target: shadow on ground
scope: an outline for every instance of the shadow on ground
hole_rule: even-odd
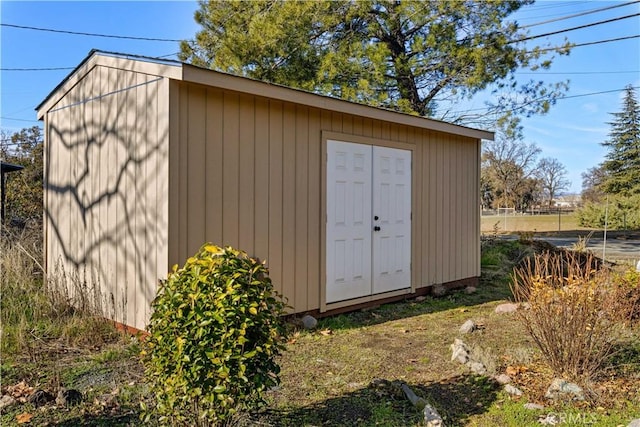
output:
[[[429,295],[422,297],[411,296],[405,300],[320,319],[318,328],[326,328],[334,330],[357,328],[374,325],[390,321],[441,311],[484,304],[489,302],[512,299],[512,293],[509,287],[510,277],[514,266],[533,253],[553,248],[552,244],[540,245],[533,242],[506,241],[495,238],[482,241],[482,261],[481,276],[476,290],[471,293],[466,292],[465,288],[447,291],[444,295],[439,296]]]
[[[398,387],[380,388],[368,387],[303,407],[290,410],[269,410],[255,416],[252,421],[254,425],[273,426],[299,426],[312,425],[335,426],[404,426],[421,425],[422,415],[421,411],[413,407]],[[439,413],[447,426],[463,426],[469,417],[484,413],[496,399],[500,386],[492,380],[485,377],[470,375],[461,375],[444,380],[427,384],[408,384],[417,395],[426,399]]]

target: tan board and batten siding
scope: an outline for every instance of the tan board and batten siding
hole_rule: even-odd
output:
[[[234,246],[267,262],[275,287],[286,296],[294,312],[323,311],[374,299],[378,296],[328,305],[324,302],[324,277],[326,146],[327,139],[412,149],[412,288],[405,293],[432,285],[477,278],[480,273],[479,174],[480,138],[492,139],[491,133],[381,110],[189,66],[160,64],[94,53],[38,107],[39,117],[46,121],[46,259],[50,277],[56,264],[62,263],[66,271],[81,271],[86,281],[100,287],[109,300],[112,319],[140,329],[145,328],[158,279],[164,278],[172,264],[181,264],[205,242]]]

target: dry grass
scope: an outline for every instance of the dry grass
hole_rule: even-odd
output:
[[[541,362],[540,352],[522,324],[515,321],[514,316],[494,314],[494,306],[510,298],[508,275],[514,263],[538,250],[534,243],[493,240],[483,242],[483,277],[477,293],[454,292],[440,298],[427,298],[422,301],[411,300],[320,320],[315,331],[298,331],[280,359],[282,384],[268,394],[269,405],[261,412],[243,415],[237,425],[256,426],[419,426],[421,415],[404,397],[393,390],[371,387],[372,379],[381,378],[389,381],[404,380],[421,397],[426,398],[445,418],[446,426],[535,426],[540,412],[523,409],[523,403],[530,401],[547,404],[546,413],[584,414],[596,426],[627,425],[632,418],[640,417],[640,391],[636,388],[640,375],[640,343],[625,345],[607,370],[607,378],[594,386],[601,395],[600,407],[556,407],[543,400],[544,392],[554,374]],[[39,410],[29,405],[19,405],[0,415],[0,425],[14,425],[18,414],[33,413],[32,425],[93,426],[119,426],[138,425],[140,401],[150,402],[148,387],[144,384],[142,367],[137,357],[138,345],[120,340],[104,345],[86,345],[77,340],[60,340],[59,332],[47,338],[38,332],[42,350],[35,361],[20,352],[3,354],[2,371],[3,386],[23,380],[30,385],[47,389],[58,384],[78,388],[85,396],[85,401],[76,408]],[[451,360],[450,343],[461,337],[498,374],[517,367],[513,383],[526,393],[520,400],[507,395],[490,377],[473,375],[465,366]],[[472,334],[461,336],[458,328],[468,318],[485,326]],[[102,407],[96,400],[105,393],[115,396],[116,406]]]
[[[0,239],[0,285],[2,290],[0,302],[0,318],[2,322],[2,338],[0,344],[0,350],[5,360],[17,355],[21,357],[26,356],[32,360],[37,360],[42,350],[53,342],[72,347],[76,346],[101,345],[116,340],[119,336],[111,324],[105,321],[97,309],[98,305],[89,302],[95,299],[93,295],[87,295],[79,282],[71,289],[65,286],[60,286],[57,280],[46,281],[43,269],[40,262],[42,258],[41,237],[38,231],[28,228],[18,233],[5,231]]]
[[[572,230],[589,230],[586,228],[578,226],[577,217],[573,214],[562,214],[560,218],[556,215],[524,215],[519,214],[511,216],[482,216],[481,221],[481,233],[491,233],[495,231],[502,233],[506,232],[510,233],[517,232],[552,232]]]

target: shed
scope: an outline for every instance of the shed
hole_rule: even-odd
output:
[[[493,133],[371,107],[171,61],[94,51],[37,107],[38,118],[45,121],[45,261],[49,277],[97,291],[107,317],[140,330],[146,327],[158,285],[175,263],[181,265],[205,242],[232,246],[266,262],[277,290],[285,296],[294,313],[330,313],[430,292],[432,285],[459,286],[476,283],[480,273],[480,212],[479,187],[481,139],[493,139]]]
[[[6,202],[6,184],[7,174],[13,172],[19,171],[25,168],[21,165],[18,165],[7,163],[0,161],[0,201],[1,205],[0,210],[0,228],[4,226],[5,222]]]

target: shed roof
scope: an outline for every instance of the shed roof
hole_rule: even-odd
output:
[[[96,50],[92,50],[88,55],[36,108],[38,119],[42,120],[47,112],[76,84],[96,66],[105,66],[156,75],[175,80],[201,84],[218,88],[267,97],[273,99],[329,110],[426,129],[475,138],[493,140],[495,133],[464,126],[376,107],[369,106],[284,86],[220,72],[172,60]]]
[[[24,169],[24,166],[18,165],[2,162],[0,162],[0,171],[2,174],[17,171]]]

